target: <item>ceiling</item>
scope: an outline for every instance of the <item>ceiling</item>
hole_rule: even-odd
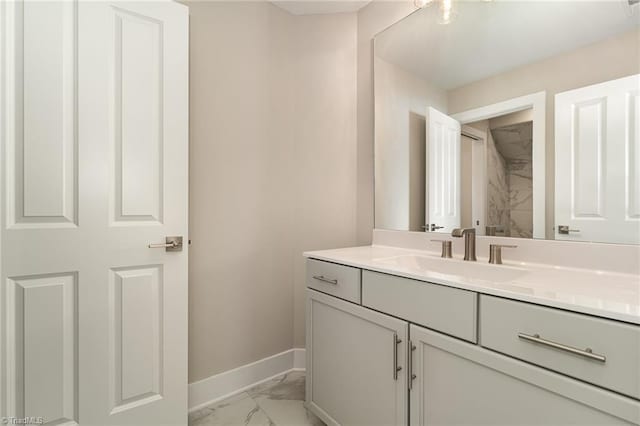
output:
[[[417,11],[378,35],[375,40],[376,55],[409,71],[418,74],[440,88],[448,90],[527,64],[579,48],[640,27],[640,18],[637,6],[630,7],[626,0],[590,1],[521,1],[499,0],[488,2],[454,0],[458,17],[448,25],[438,25],[438,6],[434,5]]]
[[[369,3],[371,1],[334,1],[330,0],[322,1],[315,1],[311,0],[307,1],[303,0],[299,1],[270,1],[275,5],[285,10],[294,15],[330,14],[355,12]]]

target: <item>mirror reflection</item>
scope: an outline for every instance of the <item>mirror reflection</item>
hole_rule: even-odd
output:
[[[482,131],[483,135],[477,136],[470,132],[462,132],[462,201],[473,196],[471,175],[464,173],[465,169],[473,170],[474,166],[469,155],[474,143],[482,142],[485,146],[485,163],[480,165],[486,167],[487,194],[486,217],[484,221],[487,234],[494,235],[527,238],[533,238],[533,192],[532,123],[532,109],[509,114],[483,121],[472,123],[468,126]],[[474,226],[472,212],[462,203],[462,223],[464,227]],[[475,220],[479,224],[482,220]],[[482,139],[486,134],[486,140]]]
[[[475,227],[479,235],[627,243],[640,243],[640,17],[637,3],[619,0],[595,2],[471,2],[434,0],[376,36],[374,66],[375,98],[375,227],[381,229],[444,232],[460,227]],[[443,19],[443,3],[451,4],[449,19]]]

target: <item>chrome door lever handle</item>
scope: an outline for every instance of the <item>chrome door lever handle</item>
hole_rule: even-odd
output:
[[[174,241],[170,243],[151,244],[148,245],[148,248],[173,248],[177,247],[177,245]]]
[[[149,244],[147,248],[163,248],[167,251],[182,251],[183,243],[183,236],[171,236],[165,238],[166,242],[164,243]]]
[[[570,233],[571,232],[578,232],[579,234],[580,230],[578,229],[570,229],[569,226],[563,225],[559,225],[558,228],[558,233],[561,234],[566,235]]]

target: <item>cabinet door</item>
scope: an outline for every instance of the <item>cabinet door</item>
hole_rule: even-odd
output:
[[[360,425],[395,425],[406,424],[407,418],[406,346],[408,334],[408,323],[367,309],[312,290],[307,290],[307,379],[306,398],[308,407],[329,424]]]
[[[413,381],[410,393],[410,425],[617,425],[640,424],[640,403],[634,400],[481,348],[420,327],[410,325],[410,341],[416,348],[412,354],[411,371],[416,377]]]

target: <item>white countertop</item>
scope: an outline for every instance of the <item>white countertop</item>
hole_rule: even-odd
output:
[[[502,265],[489,265],[486,258],[478,258],[478,262],[465,262],[460,259],[441,259],[438,253],[377,245],[306,252],[305,257],[312,258],[449,286],[568,310],[632,323],[640,325],[640,275],[564,267],[523,262],[506,262]]]

